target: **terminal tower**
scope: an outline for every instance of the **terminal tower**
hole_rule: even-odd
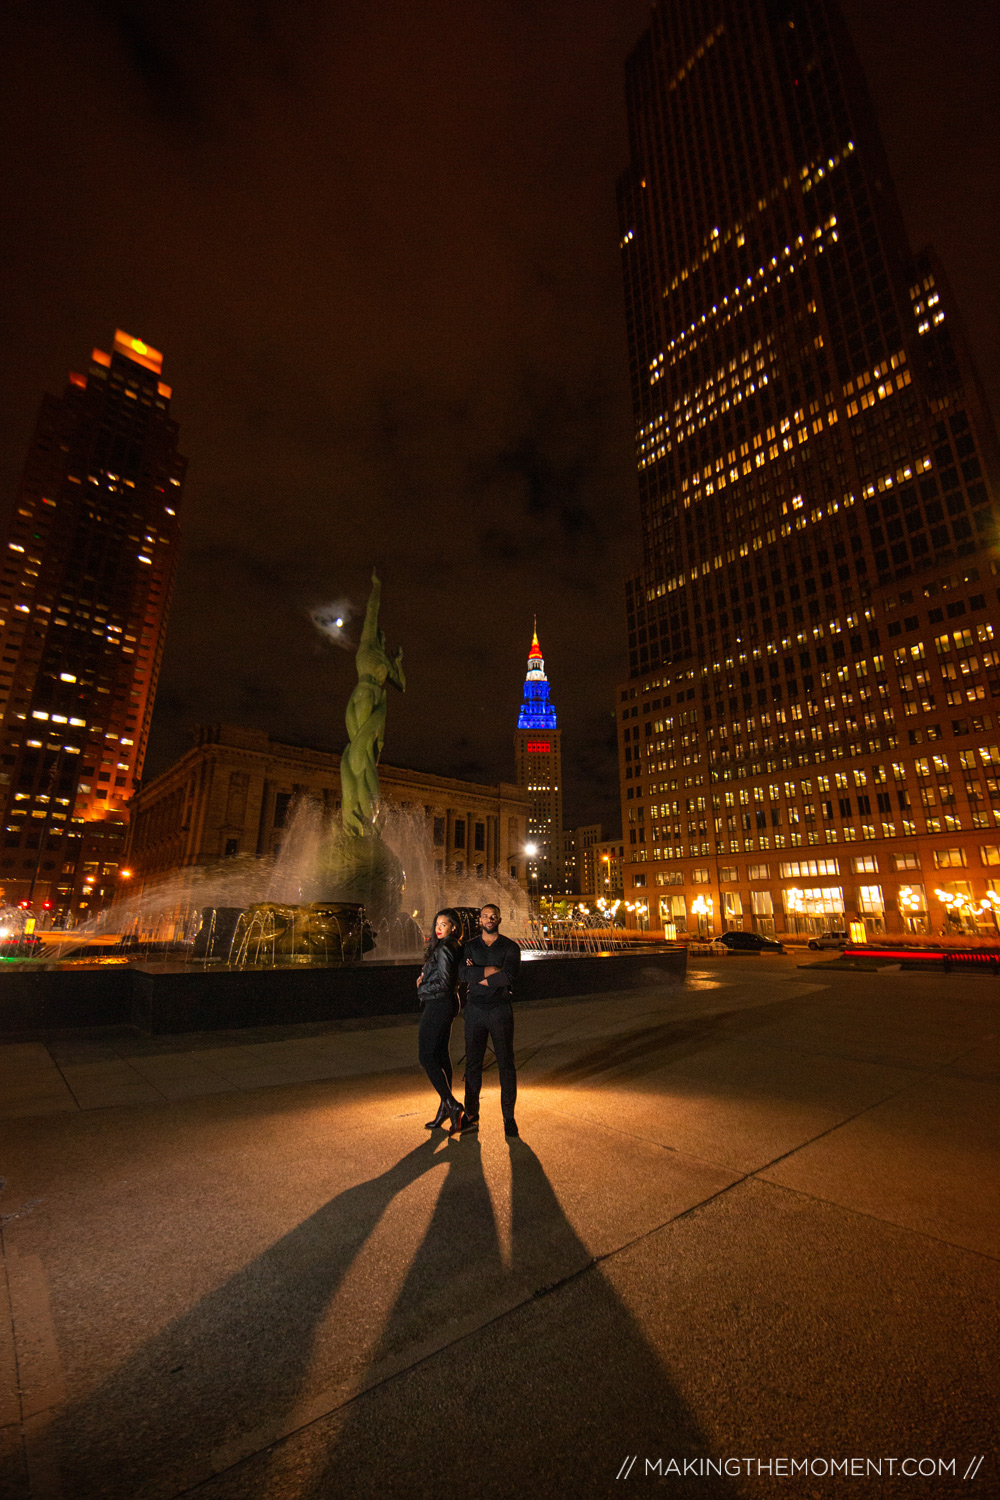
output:
[[[536,624],[528,658],[523,700],[515,733],[516,783],[527,792],[529,801],[528,843],[536,848],[536,855],[527,857],[529,888],[541,894],[560,893],[564,883],[562,867],[562,812],[561,733],[550,697],[544,661],[538,638]]]

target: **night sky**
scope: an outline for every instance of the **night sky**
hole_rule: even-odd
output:
[[[383,575],[383,621],[391,647],[403,644],[409,692],[390,697],[386,761],[490,781],[513,776],[512,736],[535,610],[563,736],[566,821],[618,822],[612,688],[626,670],[622,577],[638,561],[637,512],[613,183],[627,160],[622,64],[648,17],[647,0],[400,4],[306,0],[12,2],[3,19],[2,126],[7,149],[0,368],[0,487],[9,504],[44,388],[55,391],[119,325],[162,350],[189,466],[182,555],[146,771],[154,775],[186,749],[190,724],[223,720],[259,726],[280,738],[340,748],[354,656],[320,640],[308,611],[339,600],[362,609],[373,562]],[[849,0],[845,7],[874,97],[911,238],[943,255],[994,410],[1000,412],[996,237],[1000,220],[996,8],[992,0]]]

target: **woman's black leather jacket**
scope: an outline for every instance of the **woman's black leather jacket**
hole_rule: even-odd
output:
[[[446,939],[438,943],[423,965],[422,980],[418,992],[421,1006],[434,1001],[451,1000],[456,996],[460,958],[460,947],[453,939]]]

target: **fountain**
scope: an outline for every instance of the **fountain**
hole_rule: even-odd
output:
[[[378,625],[382,586],[375,571],[356,657],[357,682],[344,715],[349,739],[340,760],[341,806],[338,823],[305,802],[296,807],[283,863],[292,861],[299,889],[255,900],[233,924],[227,906],[205,906],[194,944],[194,954],[227,956],[238,965],[283,962],[330,964],[360,959],[365,951],[376,950],[381,958],[418,954],[433,915],[432,902],[444,904],[440,880],[429,881],[427,869],[419,869],[428,838],[422,818],[417,830],[401,811],[382,806],[377,768],[384,743],[387,684],[405,692],[401,648],[390,658],[384,633]],[[505,904],[519,906],[524,900],[510,881]],[[478,881],[476,903],[496,897]],[[228,955],[223,955],[222,931],[233,931]],[[383,836],[390,827],[395,836]]]
[[[381,802],[378,771],[386,723],[386,685],[405,691],[401,651],[390,657],[378,620],[382,586],[375,572],[356,656],[357,681],[346,710],[348,742],[340,761],[342,800],[338,816],[306,797],[293,806],[286,836],[274,857],[236,856],[208,866],[185,867],[105,910],[66,941],[38,944],[38,956],[8,967],[0,996],[0,1030],[15,1031],[38,1025],[133,1024],[150,1031],[179,1031],[415,1011],[414,966],[436,911],[446,905],[458,908],[471,928],[482,903],[499,905],[506,933],[546,963],[528,965],[519,984],[519,998],[594,992],[684,972],[683,951],[653,959],[652,950],[624,953],[614,931],[542,920],[513,879],[437,873],[424,813]],[[27,913],[17,913],[9,926],[23,957]],[[45,985],[18,984],[43,975]]]
[[[382,584],[375,570],[356,656],[357,683],[349,699],[345,717],[349,740],[340,760],[341,798],[340,828],[323,827],[300,883],[297,903],[253,902],[234,925],[229,955],[240,967],[249,962],[342,962],[359,959],[367,949],[418,951],[422,935],[413,918],[402,911],[405,876],[403,864],[381,835],[378,763],[384,743],[387,683],[405,692],[401,649],[390,659],[384,633],[378,626]],[[214,936],[219,924],[219,907],[205,907],[194,948],[206,953],[222,946]],[[302,883],[311,888],[307,897]]]
[[[0,892],[0,959],[21,959],[33,956],[41,950],[42,943],[35,931],[36,920],[29,910],[4,903]]]
[[[366,955],[380,959],[410,959],[420,953],[435,911],[444,905],[479,907],[486,899],[501,905],[507,931],[516,937],[529,937],[527,898],[515,882],[502,877],[466,879],[437,875],[423,813],[382,802],[377,771],[385,736],[387,685],[406,691],[401,649],[391,656],[378,623],[382,585],[375,571],[355,658],[357,679],[345,713],[348,741],[340,760],[341,808],[335,815],[306,796],[292,806],[280,852],[273,857],[237,856],[206,866],[187,867],[142,885],[138,894],[120,899],[73,935],[88,945],[74,960],[161,956],[239,968],[357,963]],[[47,960],[70,958],[71,945],[64,941],[42,953]]]

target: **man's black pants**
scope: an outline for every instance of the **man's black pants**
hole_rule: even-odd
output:
[[[476,1004],[471,998],[465,1009],[465,1112],[471,1116],[478,1116],[483,1064],[487,1043],[491,1043],[496,1057],[501,1091],[501,1108],[505,1121],[514,1118],[517,1087],[513,1040],[514,1023],[511,1002],[505,1001],[486,1006]]]
[[[420,1020],[418,1032],[418,1053],[420,1063],[424,1068],[431,1083],[444,1101],[451,1097],[452,1067],[449,1048],[451,1027],[457,1010],[457,1001],[450,998],[432,1000],[425,1005]]]

